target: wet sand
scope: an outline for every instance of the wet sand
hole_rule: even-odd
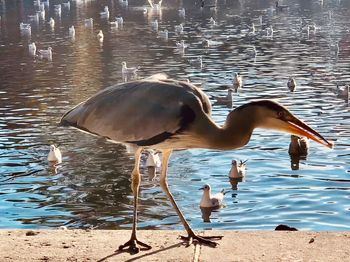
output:
[[[139,239],[153,246],[151,250],[132,255],[126,252],[117,251],[119,245],[127,241],[130,236],[130,230],[8,230],[2,229],[0,233],[0,261],[125,261],[350,261],[350,232],[268,232],[264,231],[254,232],[230,231],[201,231],[205,235],[223,235],[224,237],[216,248],[200,245],[193,245],[188,247],[179,239],[179,235],[185,233],[180,231],[150,230],[139,230],[138,235]]]

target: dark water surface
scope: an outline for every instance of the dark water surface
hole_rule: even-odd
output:
[[[1,25],[0,30],[0,228],[39,228],[65,226],[76,228],[94,227],[99,228],[130,228],[132,221],[132,201],[130,185],[130,174],[133,164],[133,156],[127,153],[123,146],[109,143],[71,129],[57,127],[57,123],[65,111],[107,86],[122,81],[121,62],[125,61],[131,66],[140,65],[139,78],[163,71],[174,77],[202,83],[202,88],[214,102],[214,96],[225,95],[227,91],[219,86],[231,83],[233,72],[240,72],[244,78],[244,89],[233,97],[233,108],[254,99],[276,99],[330,140],[335,141],[335,147],[332,151],[313,142],[307,160],[300,160],[298,170],[291,170],[291,161],[288,153],[289,135],[257,129],[248,145],[242,149],[234,151],[191,150],[175,152],[170,160],[169,183],[176,200],[191,224],[197,229],[271,230],[280,223],[285,223],[303,230],[350,230],[350,122],[349,103],[336,96],[336,81],[343,85],[350,82],[350,1],[325,1],[325,6],[320,6],[318,1],[283,1],[289,5],[289,10],[272,14],[267,10],[275,1],[228,1],[218,0],[217,9],[201,8],[193,1],[182,1],[186,11],[186,18],[179,17],[178,12],[181,2],[164,0],[161,14],[151,10],[145,16],[142,11],[146,1],[130,1],[127,8],[117,0],[85,1],[72,2],[70,11],[63,8],[61,18],[54,15],[54,4],[63,2],[51,0],[45,21],[32,22],[32,38],[20,35],[19,22],[28,22],[28,15],[34,13],[33,1],[4,1],[0,2]],[[142,181],[139,219],[141,228],[181,229],[181,223],[158,185],[158,179],[150,182],[145,174]],[[226,207],[211,215],[211,223],[204,223],[199,206],[201,192],[197,189],[209,182],[214,192],[225,188],[227,192],[225,199]],[[232,159],[249,159],[246,180],[238,184],[234,191],[227,177]],[[48,144],[60,144],[64,162],[55,169],[47,164]],[[28,56],[28,43],[33,40],[39,49],[53,48],[53,62]],[[121,14],[124,18],[124,28],[113,29],[99,15],[105,5],[109,6],[112,18]],[[232,109],[222,105],[213,105],[213,115],[216,122],[223,123],[227,114]],[[169,29],[169,40],[160,39],[149,24],[157,18],[160,30]],[[294,76],[298,84],[297,90],[291,94],[285,85],[289,76]],[[308,35],[306,30],[300,31],[301,17],[305,24],[316,23],[317,31]],[[260,36],[260,31],[271,24],[275,30],[273,40]],[[183,38],[189,46],[183,55],[177,52],[174,44]],[[188,60],[202,54],[204,65],[202,69],[189,64]],[[202,45],[203,38],[218,41],[217,45],[206,48]],[[84,18],[94,17],[94,28],[84,28]],[[173,28],[180,23],[184,23],[184,34],[176,35]],[[250,36],[246,33],[253,21],[256,26],[256,36]],[[329,46],[339,40],[340,54],[335,54]],[[68,35],[68,28],[75,25],[76,35],[74,42]],[[102,46],[97,40],[96,36],[101,28],[105,36]],[[57,21],[53,31],[47,23],[51,15]],[[257,49],[256,59],[248,54],[253,45]],[[210,16],[218,22],[216,26],[209,26]],[[263,27],[258,22],[259,15],[263,15]]]

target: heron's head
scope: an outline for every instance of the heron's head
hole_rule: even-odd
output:
[[[54,152],[56,148],[55,145],[50,145],[50,151]]]
[[[237,166],[237,161],[236,160],[232,160],[232,166]]]
[[[261,100],[248,103],[237,108],[232,112],[239,116],[242,121],[247,118],[250,118],[249,122],[251,123],[253,129],[256,128],[263,128],[272,129],[288,133],[299,136],[304,136],[332,149],[333,143],[329,142],[322,136],[317,132],[295,116],[287,109],[278,103],[270,100]]]
[[[209,191],[211,190],[211,188],[209,184],[205,184],[201,189],[200,187],[200,190]]]
[[[126,68],[126,62],[124,61],[120,64],[122,64],[122,67]]]

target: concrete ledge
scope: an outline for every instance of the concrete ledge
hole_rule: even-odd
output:
[[[139,230],[138,235],[139,239],[153,246],[151,250],[132,255],[126,252],[120,253],[116,251],[119,245],[127,241],[130,236],[131,230],[0,230],[0,261],[125,261],[350,261],[350,232],[272,232],[210,231],[200,232],[204,235],[223,235],[224,237],[216,248],[199,245],[185,246],[178,236],[184,233],[180,231],[146,230]]]

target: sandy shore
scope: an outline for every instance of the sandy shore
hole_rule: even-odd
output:
[[[224,237],[216,248],[199,245],[186,246],[178,237],[183,232],[177,231],[149,230],[140,230],[138,235],[140,240],[154,246],[150,251],[142,251],[135,255],[116,251],[119,245],[127,241],[130,235],[130,230],[0,230],[0,261],[125,261],[350,261],[350,232],[278,232],[206,231],[201,233],[205,235],[223,235]]]

